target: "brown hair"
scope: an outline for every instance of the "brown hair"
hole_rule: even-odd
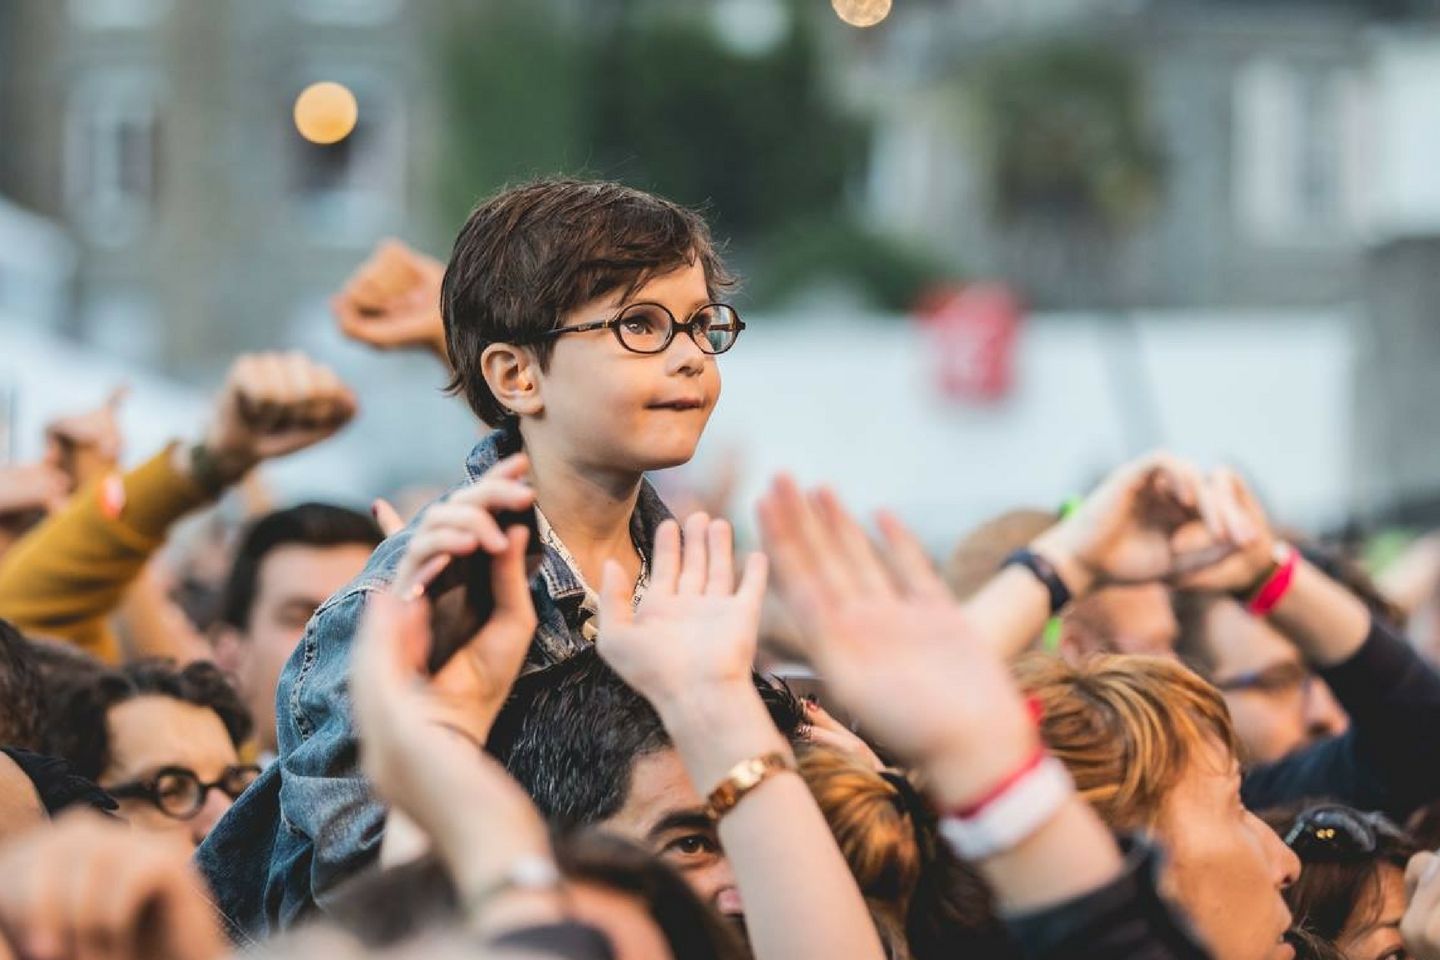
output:
[[[1176,661],[1158,657],[1099,654],[1074,663],[1043,654],[1028,654],[1014,664],[1019,686],[1042,707],[1041,735],[1049,748],[1068,768],[1080,793],[1113,829],[1131,829],[1156,825],[1164,800],[1207,740],[1216,741],[1232,755],[1238,755],[1237,742],[1225,703],[1217,690]]]
[[[889,958],[931,960],[957,955],[997,958],[1019,957],[1020,953],[996,911],[993,895],[973,867],[958,860],[938,835],[938,816],[902,772],[878,772],[849,755],[822,746],[802,745],[796,749],[800,770],[862,891]]]
[[[909,905],[921,873],[921,855],[914,828],[897,787],[857,759],[832,749],[812,747],[802,750],[798,758],[800,771],[822,812],[873,913],[883,919],[891,931],[903,931]]]
[[[619,289],[627,296],[655,275],[696,261],[702,265],[712,297],[734,282],[717,253],[705,222],[696,213],[656,196],[612,182],[542,178],[501,192],[476,207],[458,235],[442,284],[441,305],[453,375],[446,390],[463,394],[473,411],[485,422],[497,424],[506,414],[483,377],[480,361],[485,349],[493,343],[530,344],[543,370],[552,346],[534,337],[559,326],[565,313]]]
[[[1023,509],[1006,512],[983,523],[969,533],[957,544],[945,566],[944,578],[958,599],[967,600],[995,575],[1008,555],[1025,546],[1058,521],[1058,514],[1032,509]]]

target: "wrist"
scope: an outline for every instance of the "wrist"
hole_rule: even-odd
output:
[[[693,696],[670,702],[663,707],[657,705],[657,711],[697,789],[706,792],[719,784],[738,763],[763,754],[777,752],[788,755],[791,748],[775,725],[754,687],[747,679],[744,688],[699,691]]]
[[[1045,747],[1034,725],[1027,723],[1014,726],[1008,734],[990,728],[982,745],[973,745],[968,749],[949,748],[932,752],[932,757],[920,765],[926,773],[930,791],[940,809],[955,811],[968,810],[980,805],[1020,774],[1033,765]]]
[[[260,458],[247,448],[229,447],[209,435],[196,442],[181,445],[177,452],[176,464],[184,474],[212,493],[216,493],[236,483],[258,464]]]
[[[1092,591],[1097,577],[1095,571],[1082,557],[1080,551],[1071,545],[1063,522],[1037,537],[1029,546],[1030,550],[1050,563],[1071,594],[1072,600],[1077,600]]]

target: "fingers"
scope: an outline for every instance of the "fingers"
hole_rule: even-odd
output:
[[[383,498],[376,498],[373,502],[371,508],[372,514],[381,530],[387,538],[394,535],[404,528],[405,522],[393,505]]]
[[[244,422],[257,432],[268,433],[293,429],[333,429],[349,420],[358,408],[353,394],[330,368],[315,362],[299,352],[273,353],[244,355],[233,364],[227,388]]]
[[[954,596],[937,571],[928,553],[917,537],[889,511],[878,511],[876,520],[886,548],[885,557],[895,578],[910,595],[931,600],[953,602]]]
[[[733,555],[733,532],[729,523],[722,519],[711,520],[707,528],[708,575],[704,593],[714,596],[730,596],[735,590]]]
[[[891,595],[894,590],[889,574],[865,531],[850,513],[846,510],[833,490],[821,487],[809,500],[830,538],[830,547],[851,582],[851,588],[873,595]]]
[[[789,475],[781,474],[773,482],[770,490],[758,505],[758,515],[768,554],[776,569],[780,582],[793,601],[803,602],[813,609],[819,609],[832,600],[845,594],[845,580],[832,569],[824,556],[825,547],[817,529],[819,525],[810,507]]]
[[[769,570],[769,563],[765,554],[756,552],[749,555],[746,560],[741,579],[736,595],[758,612],[764,600]]]
[[[530,532],[526,527],[516,525],[506,530],[507,546],[496,558],[491,568],[492,594],[495,600],[493,619],[523,625],[529,623],[529,628],[524,631],[527,639],[532,632],[536,614],[530,590],[530,582],[526,564],[526,548],[529,542]]]
[[[668,519],[659,524],[654,541],[649,589],[662,596],[672,594],[676,592],[680,570],[680,535],[678,523],[672,519]]]
[[[607,560],[603,567],[601,588],[598,593],[598,613],[600,624],[598,644],[603,648],[607,633],[615,627],[630,624],[634,618],[632,606],[632,584],[628,584],[623,568],[614,560]]]
[[[711,523],[707,514],[695,513],[687,517],[684,526],[684,540],[682,550],[682,564],[677,583],[676,592],[681,595],[699,595],[704,591],[708,573],[708,529]]]

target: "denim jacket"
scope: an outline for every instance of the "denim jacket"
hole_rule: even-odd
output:
[[[291,926],[319,906],[336,887],[378,856],[387,813],[360,772],[348,691],[349,651],[369,594],[390,585],[419,518],[379,546],[359,576],[318,608],[280,677],[276,704],[279,757],[218,822],[195,855],[231,934],[235,939],[263,938]],[[539,623],[524,670],[531,671],[567,658],[586,646],[580,630],[584,586],[559,553],[548,545],[531,587]],[[475,481],[499,460],[520,449],[520,437],[513,428],[500,428],[480,440],[466,461],[467,484]],[[657,527],[670,514],[649,483],[644,481],[630,526],[636,543],[649,553]]]

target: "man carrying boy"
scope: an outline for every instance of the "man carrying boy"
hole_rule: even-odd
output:
[[[349,648],[369,594],[394,584],[417,593],[446,557],[516,548],[492,515],[535,505],[545,556],[531,587],[538,622],[526,669],[561,661],[594,640],[595,587],[606,562],[614,560],[643,592],[655,529],[669,514],[644,478],[645,472],[683,464],[692,456],[721,389],[715,355],[728,350],[744,327],[732,309],[716,301],[730,280],[699,217],[671,203],[612,183],[545,179],[503,192],[475,209],[456,241],[443,283],[442,304],[455,393],[462,393],[478,417],[497,426],[469,455],[466,482],[380,546],[361,575],[318,609],[280,680],[278,704],[279,759],[218,825],[196,857],[234,931],[261,936],[292,925],[380,852],[386,815],[359,771],[348,697]],[[466,711],[487,685],[482,658],[460,651],[430,681],[457,709],[436,723],[464,728]]]

